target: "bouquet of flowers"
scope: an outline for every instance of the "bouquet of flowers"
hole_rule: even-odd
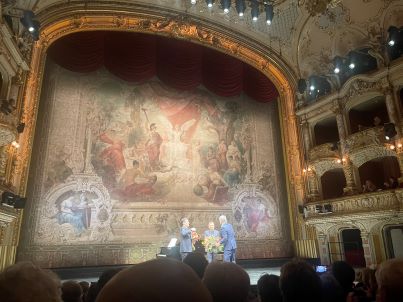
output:
[[[214,236],[208,236],[210,237],[205,237],[205,238],[203,242],[203,246],[205,247],[205,251],[209,253],[219,253],[224,251],[224,247],[222,244],[218,244],[220,239]]]
[[[200,240],[200,237],[198,233],[197,233],[195,228],[193,228],[191,229],[191,233],[192,247],[194,251],[195,249],[195,243]]]

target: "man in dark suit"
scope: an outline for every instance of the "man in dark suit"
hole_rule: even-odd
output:
[[[189,228],[189,222],[188,218],[183,218],[182,221],[182,226],[180,230],[181,237],[180,244],[180,250],[182,261],[187,255],[187,254],[192,252],[192,240],[191,235],[192,229]]]
[[[219,218],[219,221],[221,225],[221,232],[220,230],[221,238],[220,243],[224,245],[224,250],[223,261],[226,262],[234,262],[235,264],[236,248],[237,248],[234,230],[231,224],[228,223],[225,215],[221,215]]]

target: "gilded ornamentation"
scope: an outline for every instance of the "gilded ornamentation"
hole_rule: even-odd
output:
[[[246,62],[258,68],[272,80],[280,92],[280,118],[282,123],[288,125],[284,128],[285,138],[290,144],[285,144],[286,152],[289,156],[289,162],[300,163],[300,157],[297,131],[296,127],[292,89],[282,71],[283,65],[281,61],[277,61],[276,56],[263,46],[246,41],[239,37],[234,37],[221,28],[197,23],[190,19],[179,17],[165,18],[142,14],[138,16],[121,15],[117,17],[112,14],[105,16],[104,11],[99,15],[95,13],[75,14],[75,18],[58,20],[57,15],[52,15],[52,24],[43,24],[40,42],[35,44],[30,74],[25,93],[24,111],[23,120],[27,126],[20,139],[21,147],[17,156],[14,181],[20,185],[21,190],[25,190],[27,173],[30,158],[33,134],[38,104],[39,89],[41,84],[46,48],[59,38],[72,32],[97,29],[108,30],[126,29],[132,31],[165,35],[188,40],[205,45],[236,56]],[[41,253],[48,252],[54,259],[42,259],[41,265],[50,266],[54,263],[58,265],[97,265],[97,263],[105,263],[105,259],[112,259],[118,263],[130,263],[137,262],[154,257],[161,243],[157,240],[155,244],[148,244],[136,243],[135,247],[130,248],[125,244],[114,243],[101,255],[90,247],[63,247],[63,252],[68,252],[68,257],[57,259],[58,247],[45,248]],[[104,242],[109,233],[109,226],[126,226],[120,230],[119,236],[124,237],[125,232],[131,232],[130,224],[149,223],[159,232],[172,232],[177,229],[177,220],[174,215],[185,215],[190,213],[171,213],[167,216],[163,213],[158,213],[159,209],[152,212],[138,209],[131,214],[118,213],[111,216],[107,209],[101,212],[101,206],[107,198],[101,198],[100,206],[91,207],[91,222],[104,225],[93,240]],[[71,192],[77,199],[83,194],[94,203],[94,199],[99,199],[100,194],[90,195],[96,191],[89,180],[81,179],[79,174],[76,179],[68,180],[71,185]],[[65,222],[56,233],[60,235],[60,240],[68,240],[68,234],[79,231],[85,239],[88,234],[79,226],[75,228]],[[274,246],[266,251],[261,250],[257,252],[278,257],[281,250],[286,248],[291,251],[290,243],[284,241]],[[24,259],[37,259],[37,251],[30,250],[30,241],[21,246],[21,254]],[[63,194],[71,193],[58,191],[56,186],[52,193],[51,200],[59,202],[65,201]],[[249,258],[254,252],[245,245],[240,244],[239,253]],[[292,177],[299,174],[299,165],[289,166],[287,173]],[[212,211],[211,217],[189,217],[198,221],[205,222],[207,218],[216,217],[219,213]],[[291,190],[291,201],[301,194],[302,188],[295,188],[295,192]],[[53,219],[58,213],[49,213],[43,208],[49,219]],[[38,241],[46,241],[48,238],[41,237]],[[44,219],[42,228],[46,227],[46,219]],[[232,212],[229,208],[228,214]]]
[[[340,163],[336,163],[338,162],[334,159],[323,159],[319,161],[311,164],[313,165],[317,175],[319,178],[326,172],[333,169],[343,168],[343,165]]]
[[[327,143],[315,147],[310,150],[309,153],[309,158],[311,162],[317,161],[318,160],[327,158],[331,158],[335,160],[340,157],[340,155],[338,151],[332,150],[333,144],[329,143]]]
[[[312,220],[321,219],[343,219],[343,216],[348,217],[345,215],[354,214],[359,215],[364,213],[375,212],[390,211],[390,216],[402,209],[401,208],[399,202],[401,200],[402,190],[397,190],[395,191],[384,191],[368,194],[362,194],[355,196],[344,197],[327,201],[324,201],[316,203],[310,203],[306,205],[308,212],[307,224]],[[322,206],[325,204],[330,204],[332,209],[332,213],[324,214],[318,213],[315,211],[317,204]]]
[[[300,0],[299,3],[300,6],[304,5],[305,8],[311,16],[315,16],[321,14],[322,14],[329,8],[333,8],[341,4],[341,0]]]

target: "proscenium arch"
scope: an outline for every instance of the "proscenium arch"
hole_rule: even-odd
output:
[[[84,31],[122,31],[155,34],[188,41],[212,48],[237,58],[258,69],[272,81],[279,93],[279,115],[281,126],[289,213],[290,217],[291,239],[295,239],[294,232],[299,232],[294,226],[294,222],[299,218],[296,212],[296,200],[301,200],[304,195],[304,187],[301,182],[301,153],[294,102],[296,79],[290,68],[271,49],[251,38],[234,32],[221,26],[187,15],[174,14],[170,11],[155,10],[144,12],[142,7],[129,10],[127,7],[120,9],[113,7],[83,10],[82,6],[80,8],[70,3],[69,6],[63,5],[53,7],[39,14],[42,25],[40,39],[34,45],[29,75],[24,96],[23,121],[26,125],[25,130],[20,137],[20,146],[13,181],[19,189],[19,194],[25,194],[38,108],[47,51],[50,45],[60,38],[69,34]]]

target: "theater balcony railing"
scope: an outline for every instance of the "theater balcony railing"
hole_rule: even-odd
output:
[[[403,214],[403,189],[398,189],[394,190],[388,190],[356,195],[352,196],[347,196],[339,198],[316,202],[312,202],[305,205],[305,215],[304,213],[305,222],[309,225],[313,225],[328,222],[341,222],[346,220],[359,220],[369,216],[373,218],[377,218],[395,217]]]
[[[388,149],[389,142],[385,138],[384,134],[383,127],[379,126],[363,130],[359,132],[349,135],[346,140],[346,151],[348,154],[350,161],[357,167],[359,167],[366,162],[373,159],[388,156],[396,156],[396,152],[389,148]]]
[[[330,143],[325,143],[312,148],[309,151],[308,158],[309,156],[309,165],[313,167],[315,171],[318,178],[320,178],[326,171],[337,168],[342,168],[341,160],[341,156],[339,150],[335,149],[334,144]]]

